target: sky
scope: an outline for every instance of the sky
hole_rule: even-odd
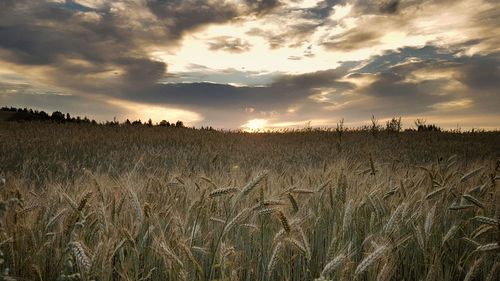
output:
[[[500,1],[494,0],[120,0],[0,0],[0,105],[32,108],[51,112],[57,110],[98,120],[151,119],[155,122],[181,120],[188,126],[251,130],[314,127],[333,127],[343,118],[347,127],[355,127],[370,123],[373,114],[382,126],[389,118],[401,116],[405,127],[411,127],[415,119],[420,118],[444,128],[469,128],[500,129]]]

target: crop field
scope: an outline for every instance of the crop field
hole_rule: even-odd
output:
[[[0,280],[200,280],[468,280],[500,280],[500,189],[500,132],[416,132],[308,130],[281,133],[249,133],[152,126],[71,124],[59,124],[47,122],[0,122]]]

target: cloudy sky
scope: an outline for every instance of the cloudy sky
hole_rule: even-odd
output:
[[[0,105],[32,108],[49,111],[58,110],[101,120],[124,119],[182,120],[189,125],[236,129],[302,127],[309,121],[312,126],[331,127],[342,117],[348,126],[367,124],[373,113],[381,122],[394,116],[402,116],[407,128],[418,117],[446,128],[500,128],[500,3],[496,0],[114,0],[0,0]]]

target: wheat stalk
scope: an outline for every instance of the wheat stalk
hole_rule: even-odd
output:
[[[289,234],[291,230],[289,225],[288,220],[286,217],[283,213],[284,212],[279,211],[278,213],[280,220],[280,221],[282,225],[284,230]]]
[[[436,210],[436,206],[435,204],[427,214],[424,227],[426,235],[429,236],[431,233],[432,228],[434,220],[434,218]]]
[[[344,262],[347,257],[345,254],[342,253],[336,256],[336,257],[326,264],[322,271],[321,276],[325,276],[331,272],[335,270]]]
[[[209,193],[209,197],[212,198],[224,195],[227,195],[236,192],[240,191],[239,190],[239,189],[235,187],[229,187],[227,188],[222,188],[216,189]]]
[[[223,233],[222,236],[226,235],[234,226],[242,221],[249,215],[250,211],[250,209],[249,208],[245,208],[236,215],[225,227],[222,233]]]
[[[271,275],[273,270],[276,265],[282,246],[282,242],[280,241],[279,243],[278,241],[274,247],[270,260],[267,267],[267,272],[269,277],[269,279]]]
[[[428,194],[425,198],[427,200],[432,198],[436,196],[448,188],[444,187],[441,187],[443,188],[440,188]]]
[[[480,167],[482,168],[479,168],[469,172],[462,177],[461,176],[460,182],[464,182],[466,181],[481,171],[484,168]]]
[[[383,245],[381,245],[373,252],[362,261],[357,267],[354,274],[358,275],[362,273],[379,258],[384,254],[387,249],[387,246]]]
[[[347,233],[347,230],[351,222],[352,216],[353,200],[351,199],[348,203],[344,214],[342,230],[344,234]]]
[[[443,245],[450,239],[454,236],[458,229],[459,228],[455,225],[453,225],[447,232],[444,236],[442,240],[442,245]]]
[[[299,232],[301,236],[305,251],[306,252],[306,256],[307,260],[311,260],[312,257],[312,253],[309,241],[305,233],[301,227],[298,227]]]
[[[294,212],[298,212],[299,208],[297,203],[295,199],[292,194],[288,193],[287,196],[291,204],[294,211]]]
[[[268,173],[268,170],[265,170],[260,173],[249,183],[242,189],[242,195],[247,195],[253,190],[255,186],[261,182]]]
[[[484,256],[480,258],[476,260],[475,260],[474,264],[470,267],[464,279],[464,281],[470,281],[474,279],[476,277],[480,270],[480,267],[484,260]]]
[[[393,213],[384,228],[384,232],[389,233],[392,231],[393,226],[398,219],[400,214],[404,207],[404,205],[399,205]]]
[[[464,194],[462,197],[468,201],[481,208],[484,208],[483,204],[478,200],[471,195],[467,194]]]
[[[78,212],[84,211],[83,210],[93,194],[93,193],[91,190],[84,195],[80,201],[80,202],[77,208]]]
[[[476,248],[476,251],[489,251],[496,250],[500,249],[500,247],[497,242],[493,242],[495,243],[492,243],[481,245]]]
[[[90,269],[91,265],[87,256],[84,250],[79,242],[71,242],[70,245],[75,259],[79,265],[84,271],[88,271]]]
[[[394,262],[393,264],[392,260],[387,260],[377,276],[377,281],[385,281],[390,280],[391,276],[392,277],[394,266]]]
[[[128,193],[130,202],[131,202],[133,208],[137,218],[141,223],[143,220],[143,216],[142,209],[139,202],[138,198],[136,194],[131,188],[127,188]]]
[[[498,220],[495,219],[482,216],[475,216],[473,219],[477,221],[482,223],[491,225],[496,226],[498,226],[499,225]]]

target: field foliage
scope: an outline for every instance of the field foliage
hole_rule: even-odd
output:
[[[500,162],[500,132],[460,133],[441,132],[329,131],[306,130],[299,132],[256,134],[182,128],[140,126],[2,122],[0,126],[0,179],[0,235],[0,280],[320,280],[499,280],[500,268],[499,188]]]

